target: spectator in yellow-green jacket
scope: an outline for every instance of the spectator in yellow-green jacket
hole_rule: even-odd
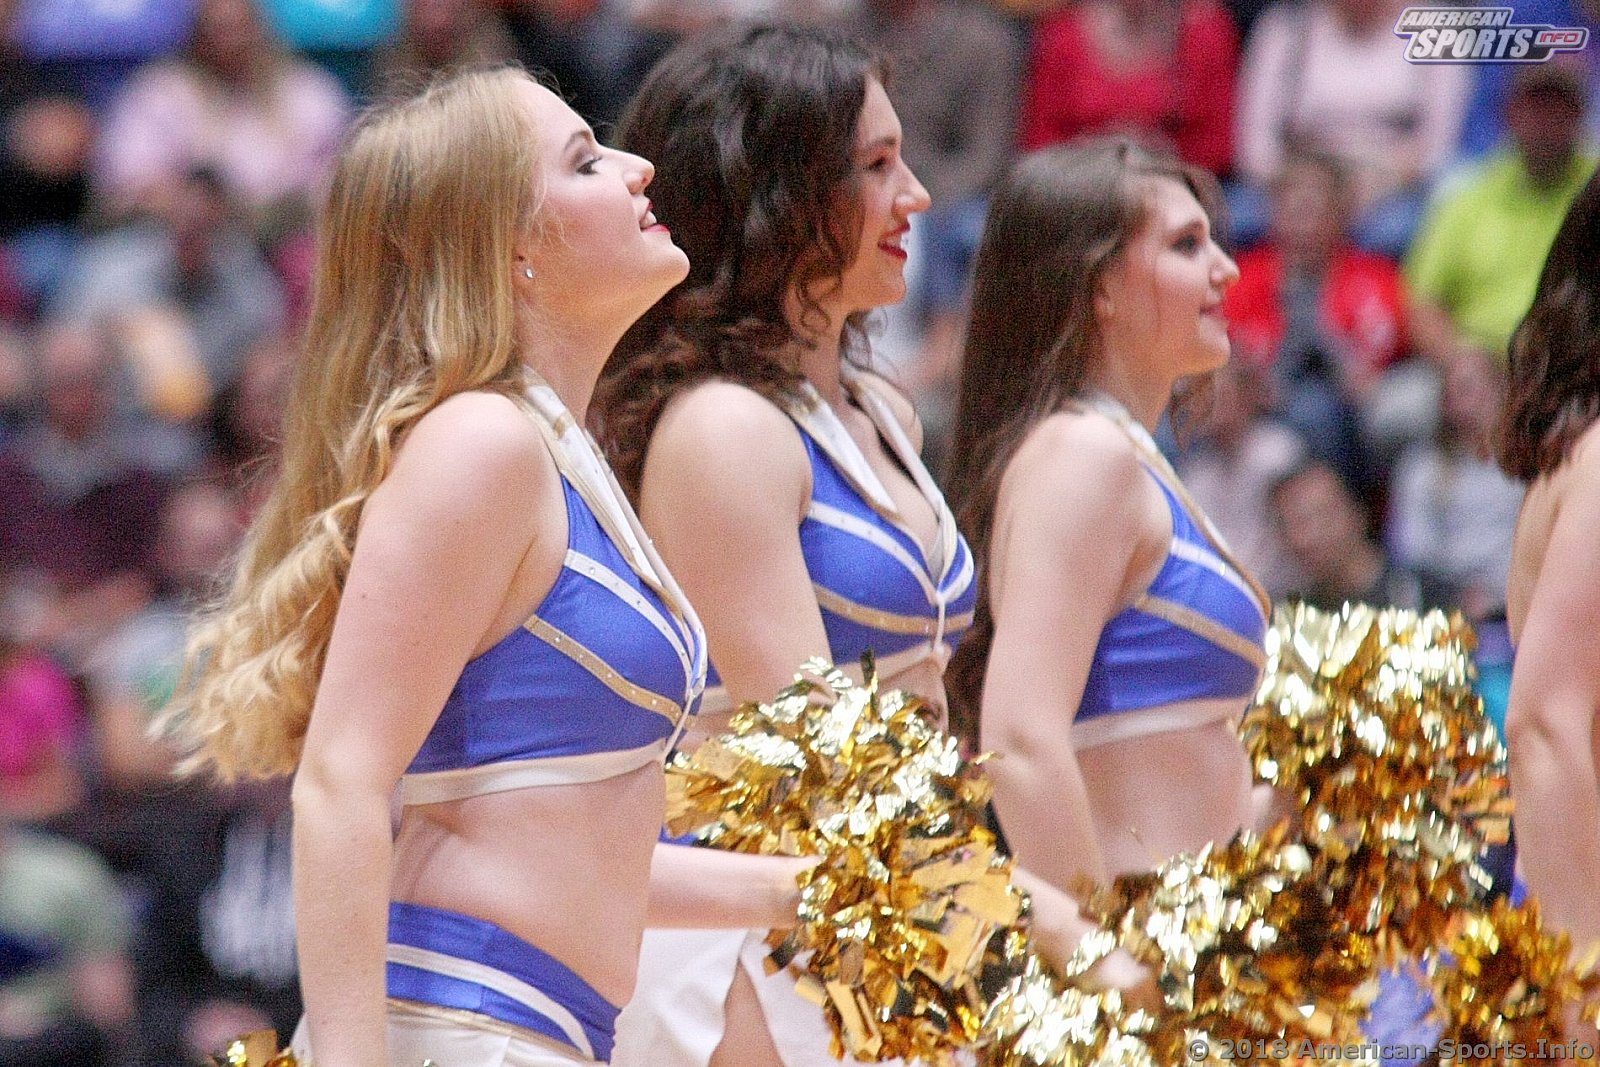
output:
[[[1412,297],[1412,330],[1417,348],[1442,366],[1464,351],[1477,350],[1503,363],[1510,335],[1530,305],[1541,267],[1566,210],[1595,168],[1596,159],[1580,146],[1586,101],[1582,73],[1570,65],[1554,63],[1519,70],[1505,108],[1509,143],[1448,189],[1433,203],[1404,265]]]

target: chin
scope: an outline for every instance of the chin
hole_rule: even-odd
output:
[[[640,306],[640,315],[656,304],[687,277],[688,269],[686,264],[666,266],[635,280],[632,287],[638,292]]]
[[[686,279],[690,272],[690,264],[686,255],[674,246],[674,254],[669,257],[664,257],[659,270],[655,272],[660,281],[665,286],[662,290],[663,295],[668,290]]]
[[[1201,343],[1194,352],[1194,369],[1191,373],[1209,373],[1222,368],[1230,361],[1232,353],[1231,341],[1224,340],[1219,344],[1214,341],[1208,340]]]
[[[898,285],[887,285],[876,296],[866,310],[870,310],[882,308],[898,304],[905,300],[908,294],[908,288],[902,280]]]
[[[1196,353],[1193,358],[1185,362],[1179,376],[1181,378],[1197,378],[1214,373],[1224,367],[1228,361],[1226,355],[1220,356],[1213,352],[1208,352],[1202,353]]]

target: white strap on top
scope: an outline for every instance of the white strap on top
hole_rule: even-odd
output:
[[[1094,391],[1078,399],[1078,403],[1107,417],[1127,435],[1147,464],[1155,470],[1159,479],[1177,496],[1218,554],[1246,585],[1265,617],[1270,619],[1272,611],[1271,598],[1233,551],[1218,528],[1191,495],[1147,429],[1132,416],[1121,402],[1102,392]]]
[[[873,508],[888,517],[898,518],[899,510],[857,443],[831,406],[808,380],[798,387],[803,401],[789,405],[789,414],[830,456]]]
[[[704,688],[707,670],[706,634],[694,608],[668,570],[592,438],[549,385],[531,369],[527,371],[527,395],[557,463],[636,574],[655,590],[683,628],[688,649],[684,649],[693,665],[680,715],[666,747],[669,752],[686,726],[689,713]]]
[[[938,528],[937,559],[929,561],[935,574],[942,579],[956,556],[959,534],[954,517],[945,498],[906,432],[904,427],[884,397],[861,373],[846,365],[843,379],[881,434],[888,442],[935,513]]]
[[[930,580],[922,583],[937,614],[936,627],[925,652],[942,670],[950,655],[944,641],[948,600],[963,588],[946,589],[946,581],[957,554],[958,531],[952,511],[883,395],[869,385],[864,374],[845,363],[840,380],[903,465],[934,512],[938,528],[933,558],[925,559]],[[868,502],[881,515],[921,546],[904,522],[903,516],[857,443],[834,410],[809,381],[801,383],[802,403],[790,405],[790,416],[825,450]]]
[[[531,787],[586,784],[626,774],[663,758],[668,750],[665,742],[659,741],[638,748],[506,762],[431,772],[407,773],[400,781],[401,803],[406,806],[421,805],[460,800],[492,793]]]
[[[1073,722],[1071,733],[1071,742],[1074,750],[1080,752],[1113,742],[1194,728],[1210,723],[1236,721],[1244,712],[1244,701],[1231,698],[1218,698],[1140,709],[1137,713],[1107,714]]]

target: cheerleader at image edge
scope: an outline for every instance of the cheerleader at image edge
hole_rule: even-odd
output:
[[[229,777],[294,773],[296,919],[306,1017],[293,1046],[314,1067],[546,1065],[608,1061],[617,1011],[633,990],[641,932],[658,901],[649,894],[651,856],[664,812],[663,758],[699,694],[706,664],[701,627],[581,425],[594,385],[617,338],[688,271],[686,257],[651,214],[647,160],[604,147],[561,100],[517,69],[459,74],[360,122],[338,161],[323,218],[308,340],[287,415],[281,476],[246,545],[231,590],[199,623],[190,643],[187,680],[167,721],[193,749],[192,765]],[[744,927],[793,916],[798,860],[729,856],[731,893],[698,909]],[[398,788],[402,814],[392,834],[391,801]]]
[[[691,257],[691,276],[623,338],[597,394],[598,424],[620,479],[638,501],[642,519],[705,621],[713,667],[705,707],[688,743],[720,731],[737,702],[770,698],[812,656],[852,669],[868,649],[876,655],[883,684],[918,694],[943,711],[942,669],[971,616],[974,563],[942,496],[919,458],[920,427],[905,396],[865,368],[864,314],[905,297],[903,236],[929,197],[900,156],[900,125],[884,86],[884,68],[856,42],[820,29],[760,25],[716,31],[670,55],[652,72],[619,127],[619,144],[661,161],[656,210]],[[795,992],[793,971],[764,974],[765,931],[649,930],[645,937],[638,990],[619,1023],[617,1063],[636,1067],[834,1065],[822,1013]],[[1036,924],[1053,947],[1069,946],[1084,926],[1071,899],[1023,876],[1035,893]],[[707,850],[664,842],[656,856],[658,881],[674,875],[689,887]]]
[[[1600,551],[1596,550],[1600,519],[1600,262],[1600,174],[1595,175],[1575,199],[1549,253],[1529,311],[1510,342],[1508,384],[1497,433],[1496,455],[1504,471],[1529,485],[1515,533],[1507,593],[1508,619],[1516,651],[1506,723],[1518,860],[1530,893],[1539,900],[1546,924],[1569,933],[1575,956],[1600,942],[1600,743],[1595,722],[1600,710]],[[1567,1037],[1595,1043],[1595,1028],[1572,1019]]]
[[[1258,683],[1269,606],[1150,439],[1181,380],[1214,371],[1230,356],[1222,299],[1239,274],[1210,231],[1216,188],[1209,175],[1128,141],[1115,138],[1041,152],[1021,159],[995,194],[977,262],[950,487],[953,506],[971,538],[981,577],[975,624],[947,674],[957,726],[990,751],[996,814],[1017,861],[1062,888],[1141,871],[1262,821],[1271,796],[1254,794],[1249,763],[1234,730]]]

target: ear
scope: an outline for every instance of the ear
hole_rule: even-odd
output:
[[[508,266],[519,279],[524,276],[525,268],[534,268],[539,258],[539,253],[537,235],[531,231],[519,235],[514,242],[512,248],[513,260]]]
[[[1119,255],[1101,271],[1095,285],[1094,298],[1094,310],[1097,321],[1103,326],[1115,317],[1125,285],[1125,257]]]
[[[1116,301],[1113,292],[1114,287],[1108,275],[1102,275],[1096,285],[1094,296],[1094,311],[1097,320],[1102,324],[1115,317]]]

